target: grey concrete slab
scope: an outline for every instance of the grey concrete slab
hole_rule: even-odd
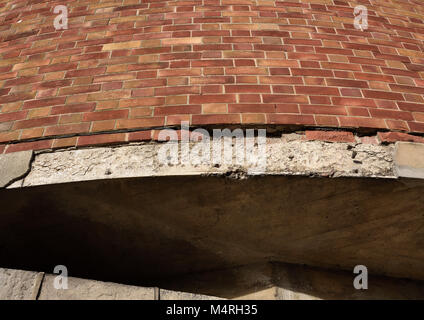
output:
[[[24,151],[13,153],[0,155],[0,188],[6,186],[21,177],[29,171],[32,157],[32,151]]]

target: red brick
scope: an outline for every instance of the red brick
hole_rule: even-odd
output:
[[[236,96],[232,94],[224,94],[220,95],[194,95],[190,96],[190,103],[196,104],[211,103],[231,103],[236,102]]]
[[[226,85],[225,88],[226,93],[271,93],[270,86],[264,85]]]
[[[363,91],[364,97],[369,98],[383,99],[394,100],[404,100],[404,99],[402,95],[403,94],[384,91],[364,90]]]
[[[79,124],[71,124],[55,126],[47,127],[44,134],[46,136],[57,135],[61,135],[79,133],[84,133],[88,132],[90,127],[90,123],[81,123]]]
[[[157,127],[162,126],[164,125],[165,119],[164,117],[154,117],[152,118],[142,118],[123,120],[118,120],[117,123],[117,129],[121,129],[140,128]]]
[[[413,142],[417,142],[424,143],[424,138],[422,137],[412,135],[404,133],[396,132],[378,132],[378,137],[381,142],[389,143],[393,142],[402,141]]]
[[[267,118],[268,123],[273,124],[287,124],[308,125],[314,125],[315,123],[314,117],[309,115],[302,115],[280,114],[269,114],[268,113]]]
[[[323,87],[313,86],[295,86],[296,92],[298,94],[305,94],[324,95],[331,95],[335,96],[339,95],[339,90],[336,88]]]
[[[123,110],[113,110],[107,111],[93,112],[85,113],[83,117],[83,121],[94,121],[103,120],[120,119],[127,118],[129,113],[127,109]]]
[[[82,104],[62,105],[53,107],[51,111],[51,115],[65,114],[76,113],[88,112],[93,111],[96,105],[96,103],[84,103]]]
[[[15,124],[13,128],[14,130],[21,129],[29,128],[46,126],[56,124],[58,121],[58,117],[54,116],[53,117],[37,118],[36,119],[24,120],[15,122]]]
[[[305,132],[306,140],[317,140],[331,142],[355,142],[355,138],[352,132],[334,131],[307,131]]]
[[[369,111],[372,117],[377,118],[391,119],[402,120],[413,120],[413,116],[410,112],[402,111],[391,110],[379,109],[370,109]]]
[[[128,141],[142,141],[151,140],[152,138],[152,132],[151,130],[148,130],[144,131],[132,132],[128,133]]]
[[[8,145],[6,150],[5,153],[20,152],[20,151],[33,150],[37,150],[50,149],[52,146],[53,140],[43,140],[39,141],[31,142],[27,142],[12,144]]]
[[[126,141],[126,133],[117,133],[115,134],[104,134],[96,135],[82,136],[78,137],[77,147],[78,146],[99,145],[122,143]]]
[[[39,68],[39,73],[46,73],[60,71],[72,70],[77,68],[78,64],[76,63],[58,63],[60,64],[56,64],[45,66],[43,66]]]
[[[219,115],[193,115],[192,118],[192,124],[195,125],[219,124],[239,124],[241,121],[240,115],[236,114],[223,114]]]

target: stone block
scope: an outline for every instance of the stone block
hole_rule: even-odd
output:
[[[4,154],[0,155],[0,188],[6,186],[24,175],[30,169],[30,165],[32,156],[32,151],[22,151],[8,154]]]
[[[424,179],[424,144],[419,143],[403,142],[396,143],[394,162],[395,160],[395,166],[396,172],[399,177],[412,178]]]

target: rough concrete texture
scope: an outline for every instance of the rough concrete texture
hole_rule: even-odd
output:
[[[58,276],[54,275],[46,275],[42,285],[39,297],[40,300],[123,300],[155,300],[154,288],[149,288],[124,285],[108,282],[102,282],[98,281],[81,279],[72,277],[68,277],[68,289],[56,289],[54,286],[54,279]]]
[[[39,291],[40,285],[43,277],[43,273],[19,270],[8,269],[0,268],[0,300],[35,300]]]
[[[237,153],[234,153],[232,162],[215,165],[211,161],[204,164],[178,164],[174,165],[164,164],[159,161],[159,153],[164,143],[146,143],[135,145],[60,151],[37,154],[33,162],[31,171],[24,180],[23,186],[30,186],[102,179],[133,177],[206,174],[222,174],[239,171],[248,172],[253,166],[246,163],[239,164],[236,160]],[[331,143],[319,141],[307,141],[301,140],[301,134],[284,135],[280,138],[267,138],[266,151],[267,158],[264,174],[303,175],[308,175],[339,177],[394,177],[393,166],[393,145],[387,146],[356,143]],[[244,157],[244,148],[238,151]],[[191,149],[197,145],[192,142]]]
[[[417,178],[424,179],[424,144],[417,143],[403,142],[397,142],[395,150],[395,160],[396,172],[399,177],[413,178]]]
[[[160,300],[222,300],[222,298],[217,297],[198,294],[184,292],[167,290],[163,289],[160,289]]]
[[[4,154],[0,155],[0,188],[8,185],[12,183],[16,180],[25,175],[30,169],[30,165],[32,157],[32,151],[24,151],[8,154]]]

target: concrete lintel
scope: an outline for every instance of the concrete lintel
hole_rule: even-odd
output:
[[[106,180],[118,178],[185,175],[226,175],[231,177],[246,176],[251,174],[253,168],[249,163],[239,164],[235,161],[236,155],[241,155],[241,160],[245,155],[233,149],[233,163],[223,163],[216,165],[210,162],[200,164],[180,163],[170,165],[161,163],[159,157],[163,143],[139,143],[131,145],[64,150],[40,153],[36,155],[30,172],[22,183],[13,187],[22,187],[94,180]],[[389,146],[358,143],[311,141],[303,141],[301,135],[292,134],[281,137],[267,138],[265,151],[266,155],[266,163],[263,175],[293,175],[331,177],[396,178],[393,168],[393,144]],[[195,143],[189,148],[194,149]],[[182,155],[179,149],[179,157]]]
[[[0,155],[0,188],[6,187],[6,186],[22,177],[30,170],[30,166],[33,153],[32,151],[24,151],[13,153]]]
[[[424,144],[408,142],[397,142],[395,149],[395,168],[396,172],[399,177],[424,179]]]

